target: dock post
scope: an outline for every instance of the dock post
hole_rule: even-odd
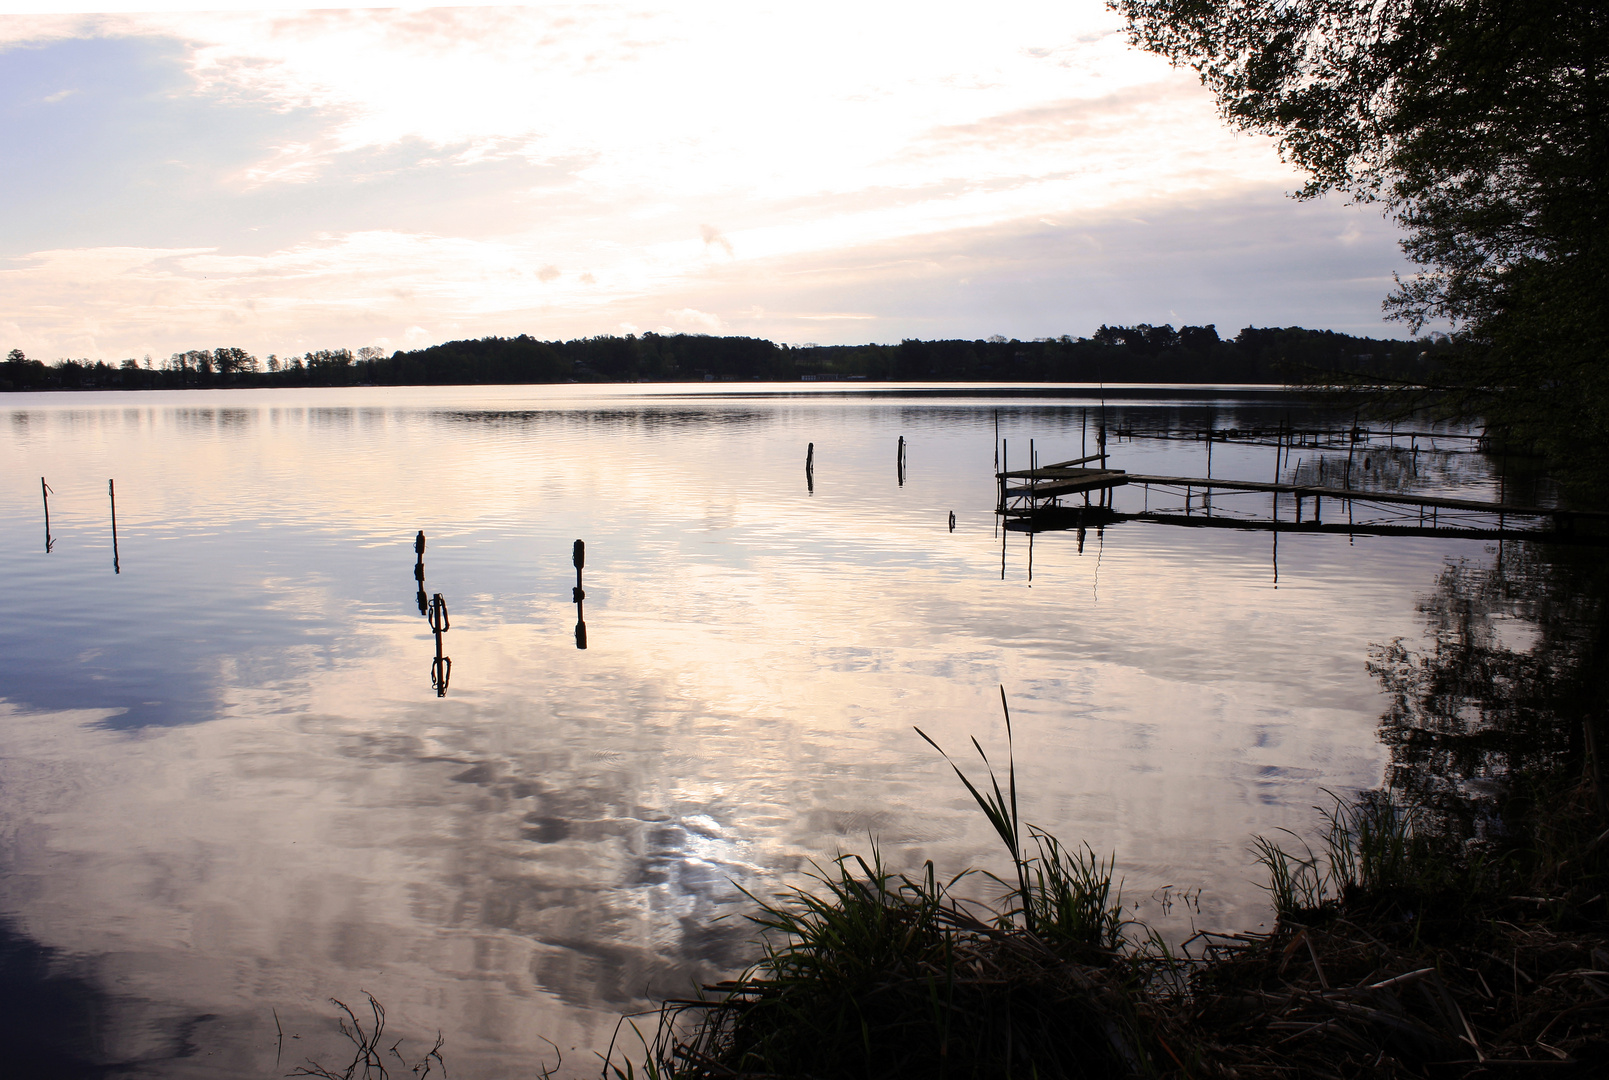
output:
[[[1343,487],[1350,490],[1350,475],[1354,453],[1359,434],[1358,425],[1358,414],[1355,413],[1353,425],[1349,433],[1349,451],[1344,474]]]
[[[111,509],[111,522],[114,553],[114,574],[120,574],[120,564],[118,550],[118,541],[115,502],[115,487],[113,479],[109,479],[108,484]]]
[[[576,571],[576,584],[572,591],[572,599],[577,607],[577,622],[575,628],[575,643],[578,650],[587,650],[587,631],[584,619],[584,605],[585,593],[583,587],[583,573],[585,561],[585,545],[583,540],[577,539],[573,546],[572,561]]]
[[[1031,437],[1030,442],[1030,456],[1029,467],[1030,471],[1029,484],[1029,508],[1031,512],[1037,509],[1037,498],[1036,494],[1037,484],[1037,476],[1033,474],[1037,467],[1035,441]]]
[[[52,492],[46,483],[45,478],[41,477],[42,496],[44,507],[46,546],[46,554],[51,553],[54,541],[51,535],[48,504],[48,496]]]
[[[1006,474],[1009,470],[1008,457],[1009,446],[1008,441],[1003,439],[1001,443],[1001,513],[1005,512],[1007,504],[1007,481]]]

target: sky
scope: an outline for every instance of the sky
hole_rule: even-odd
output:
[[[1132,48],[1102,0],[975,3],[623,3],[225,11],[204,0],[154,14],[115,0],[86,15],[51,0],[0,0],[0,346],[38,358],[120,359],[232,344],[260,356],[342,347],[414,348],[457,338],[526,334],[546,339],[646,332],[748,334],[791,344],[1091,334],[1101,324],[1215,324],[1226,337],[1249,325],[1299,325],[1381,337],[1408,336],[1380,313],[1393,273],[1408,270],[1396,228],[1375,207],[1288,198],[1301,180],[1269,139],[1228,129],[1194,75]]]

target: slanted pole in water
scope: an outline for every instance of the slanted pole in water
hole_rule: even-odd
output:
[[[48,500],[51,490],[43,477],[41,477],[42,498],[44,505],[45,534],[46,542],[45,549],[47,554],[52,552],[54,541],[51,535]]]
[[[114,552],[114,573],[120,574],[120,563],[119,558],[115,500],[115,487],[113,479],[109,479],[108,484],[111,509],[111,523]]]

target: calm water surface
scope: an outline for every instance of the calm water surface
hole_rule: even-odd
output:
[[[1268,917],[1248,839],[1284,827],[1311,832],[1316,801],[1381,782],[1381,688],[1365,667],[1371,644],[1423,635],[1417,604],[1449,562],[1490,563],[1485,541],[1302,535],[1264,533],[1126,524],[1088,535],[1038,534],[1002,536],[993,513],[995,416],[1019,467],[1032,437],[1043,461],[1078,457],[1099,407],[1075,398],[694,394],[663,388],[521,387],[8,396],[0,438],[0,563],[7,613],[0,630],[0,978],[42,987],[80,1059],[151,1076],[278,1076],[308,1056],[339,1058],[328,998],[374,993],[416,1050],[442,1030],[452,1076],[529,1076],[562,1049],[565,1073],[593,1074],[621,1013],[727,973],[751,957],[739,885],[763,893],[801,880],[812,864],[877,843],[893,868],[1000,866],[985,822],[913,724],[959,754],[971,735],[1004,754],[998,687],[1011,697],[1025,818],[1116,857],[1133,912],[1177,939],[1198,928],[1256,927]],[[1107,401],[1110,422],[1141,429],[1344,421],[1282,402]],[[1495,497],[1483,457],[1426,452],[1375,458],[1370,482]],[[1202,475],[1202,443],[1139,439],[1111,444],[1112,465],[1138,472]],[[450,605],[446,696],[431,686],[436,643],[416,600],[414,536],[426,532],[425,589]],[[1274,449],[1215,445],[1213,475],[1272,480]],[[585,539],[586,650],[576,649],[572,541]],[[39,477],[49,482],[53,551],[46,552]],[[116,480],[118,543],[114,574],[107,479]],[[1119,508],[1166,496],[1122,490]],[[896,474],[896,441],[908,442],[905,483]],[[814,442],[814,491],[803,466]]]

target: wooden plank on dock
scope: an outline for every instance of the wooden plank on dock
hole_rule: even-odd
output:
[[[1169,487],[1182,487],[1291,494],[1303,497],[1318,497],[1365,502],[1387,503],[1520,516],[1571,516],[1609,519],[1609,511],[1596,511],[1533,507],[1485,501],[1390,492],[1254,481],[1239,481],[1205,478],[1128,474],[1127,482]]]
[[[1078,469],[1054,470],[1055,475],[1045,476],[1046,470],[1035,470],[1023,477],[1035,481],[1030,485],[1005,488],[1007,498],[1031,496],[1040,499],[1052,498],[1058,496],[1121,486],[1129,483],[1131,478],[1123,471]],[[1021,474],[1008,473],[1003,475],[1013,478]]]
[[[1328,534],[1332,535],[1502,540],[1507,539],[1590,546],[1609,546],[1609,535],[1590,532],[1561,531],[1554,529],[1528,529],[1417,525],[1383,522],[1290,522],[1156,512],[1123,513],[1101,508],[1077,507],[1046,507],[1009,516],[1004,528],[1014,532],[1041,532],[1110,527],[1129,521],[1203,529],[1222,529],[1290,534]]]
[[[1057,465],[1053,466],[1042,466],[1035,469],[1007,471],[996,475],[1007,478],[1044,480],[1055,479],[1078,479],[1110,474],[1121,475],[1126,471],[1114,469],[1094,469]]]

